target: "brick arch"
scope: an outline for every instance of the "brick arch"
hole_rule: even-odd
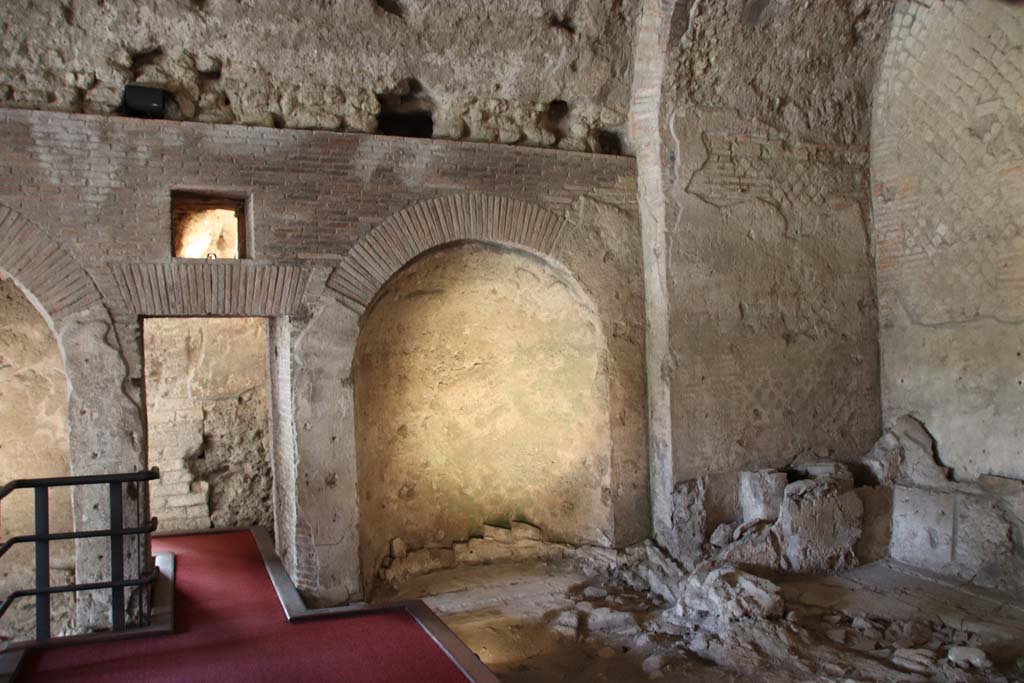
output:
[[[448,243],[467,240],[503,243],[518,246],[559,260],[559,251],[570,224],[552,212],[536,205],[510,198],[473,193],[447,196],[421,202],[391,216],[358,241],[330,276],[326,286],[338,295],[343,304],[361,314],[387,280],[416,256],[432,248]]]
[[[102,299],[93,281],[86,271],[61,245],[46,234],[43,230],[9,207],[0,203],[0,269],[7,273],[32,296],[53,322],[88,308]]]

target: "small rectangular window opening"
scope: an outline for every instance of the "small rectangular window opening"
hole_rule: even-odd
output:
[[[200,259],[237,259],[246,257],[245,198],[211,195],[189,192],[171,191],[172,220],[172,252],[174,257]]]

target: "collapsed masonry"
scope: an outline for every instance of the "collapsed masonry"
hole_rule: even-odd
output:
[[[938,462],[931,437],[920,423],[908,416],[898,419],[868,455],[854,462],[795,462],[785,471],[722,473],[680,483],[675,489],[671,548],[662,548],[650,540],[625,549],[591,546],[577,547],[545,541],[542,530],[522,522],[485,527],[483,536],[449,547],[411,549],[395,538],[378,576],[385,590],[398,589],[410,578],[455,567],[539,560],[560,565],[594,578],[574,594],[575,605],[547,616],[547,626],[563,638],[629,649],[671,640],[675,650],[651,650],[642,667],[648,677],[659,678],[680,648],[705,660],[749,676],[773,667],[789,676],[839,676],[842,681],[1005,681],[1009,669],[1024,675],[1024,659],[1006,662],[1007,650],[988,652],[976,625],[947,623],[941,618],[900,619],[871,616],[862,611],[788,601],[782,588],[790,576],[833,574],[886,558],[1004,591],[1019,591],[1024,574],[1020,541],[1024,524],[1024,482],[987,476],[975,482],[959,482]]]

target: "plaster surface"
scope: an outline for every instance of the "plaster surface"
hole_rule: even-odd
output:
[[[886,421],[908,412],[920,419],[935,438],[939,458],[962,479],[987,474],[1023,478],[1024,363],[1021,334],[1024,312],[1024,56],[1018,47],[1024,39],[1024,14],[1005,3],[983,0],[975,2],[900,3],[879,80],[872,137],[873,210],[881,319],[882,393]]]
[[[849,460],[868,450],[880,431],[875,290],[869,240],[868,137],[871,94],[876,66],[883,50],[892,3],[692,2],[651,2],[644,3],[631,117],[638,151],[648,319],[648,373],[655,529],[660,542],[670,543],[671,490],[676,482],[715,472],[783,466],[801,456]]]
[[[46,321],[12,280],[0,273],[0,389],[0,483],[20,479],[67,476],[70,472],[67,409],[68,389],[63,360],[56,339]],[[17,535],[35,534],[33,494],[31,488],[13,492],[3,500],[0,521],[0,536],[5,540]],[[23,544],[14,547],[4,555],[0,572],[0,588],[6,593],[34,586],[33,545]],[[0,638],[33,637],[35,624],[32,599],[17,600],[0,625]],[[68,541],[51,545],[51,577],[58,584],[72,582],[74,577],[74,545]],[[50,529],[56,532],[72,530],[71,490],[66,488],[52,490],[50,497]],[[54,631],[71,628],[74,615],[72,601],[58,595],[52,602]]]
[[[597,309],[569,273],[530,254],[482,244],[449,246],[419,257],[385,285],[364,320],[354,360],[357,453],[364,576],[370,576],[383,557],[390,539],[399,535],[412,547],[447,546],[480,532],[481,524],[531,521],[555,540],[607,544],[612,540],[608,354]]]

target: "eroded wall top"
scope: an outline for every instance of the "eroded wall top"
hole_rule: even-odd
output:
[[[441,3],[418,0],[335,0],[313,3],[146,0],[103,2],[48,3],[13,0],[0,8],[4,29],[0,44],[0,105],[108,114],[120,107],[124,84],[139,83],[168,89],[176,99],[173,117],[223,123],[368,132],[377,131],[382,105],[388,114],[433,113],[433,137],[517,143],[616,153],[629,144],[620,137],[626,119],[631,77],[631,49],[638,4],[629,0],[523,0],[483,3],[469,0]]]

